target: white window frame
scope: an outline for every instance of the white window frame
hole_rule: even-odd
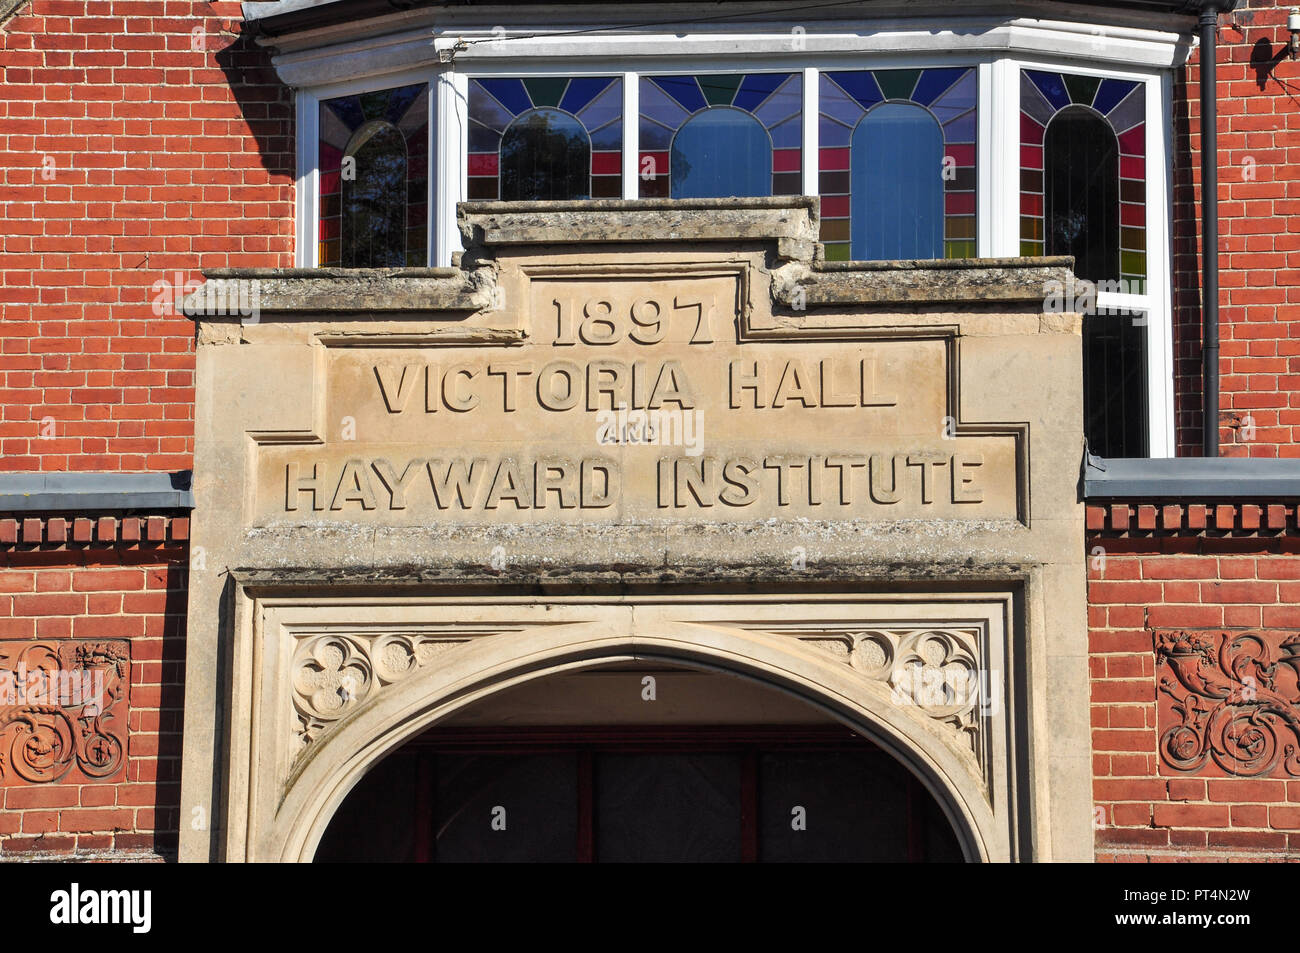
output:
[[[1019,256],[1020,204],[1019,200],[1020,144],[1020,70],[1033,69],[1140,82],[1144,85],[1146,100],[1146,209],[1147,276],[1144,295],[1099,293],[1096,303],[1098,311],[1145,314],[1147,365],[1147,429],[1149,458],[1171,458],[1175,455],[1174,368],[1171,289],[1172,279],[1172,256],[1170,240],[1172,217],[1172,78],[1167,71],[1099,67],[1064,58],[1007,58],[1001,64],[1009,74],[1003,77],[998,99],[1005,122],[995,124],[994,134],[1006,161],[994,162],[1002,196],[991,208],[995,215],[993,255],[998,258]]]
[[[429,85],[428,152],[431,167],[428,176],[430,192],[436,194],[438,179],[434,164],[438,112],[436,98],[443,69],[421,68],[297,90],[295,101],[297,142],[297,173],[295,185],[296,228],[295,267],[312,268],[319,266],[319,109],[323,101],[345,96],[422,83]],[[429,208],[427,248],[434,249],[436,210],[431,201]]]
[[[1133,310],[1147,313],[1148,456],[1155,458],[1174,456],[1173,370],[1171,292],[1172,148],[1172,74],[1181,38],[1130,28],[1113,28],[1105,38],[1095,28],[1038,22],[1011,24],[1012,35],[1038,41],[978,48],[952,40],[947,48],[933,32],[895,26],[903,52],[892,51],[889,30],[864,33],[860,22],[840,33],[833,25],[812,28],[792,51],[789,28],[757,24],[683,34],[551,38],[524,30],[462,28],[438,36],[429,51],[440,59],[423,66],[374,74],[344,82],[327,82],[298,90],[298,149],[295,264],[315,268],[319,246],[318,113],[321,100],[418,82],[430,84],[429,265],[448,267],[462,249],[455,208],[467,195],[468,84],[470,79],[546,75],[623,77],[623,198],[639,195],[639,78],[644,75],[800,71],[803,75],[803,182],[805,194],[819,195],[819,78],[822,70],[858,70],[970,66],[977,70],[976,253],[981,258],[1020,256],[1019,87],[1021,69],[1039,69],[1143,82],[1147,98],[1146,189],[1147,285],[1145,295],[1101,295],[1097,307]],[[1049,43],[1032,31],[1051,31],[1052,53],[1041,52]]]

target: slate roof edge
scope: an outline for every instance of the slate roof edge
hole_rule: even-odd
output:
[[[1085,458],[1083,480],[1084,497],[1087,501],[1151,499],[1169,500],[1188,499],[1300,499],[1300,459],[1232,458],[1223,457],[1213,458],[1191,457],[1164,459],[1127,458],[1102,458],[1089,454]]]
[[[191,486],[192,470],[169,473],[138,473],[104,472],[14,473],[0,474],[0,512],[94,512],[129,510],[192,510],[195,504]]]

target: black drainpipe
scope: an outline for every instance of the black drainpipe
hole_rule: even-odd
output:
[[[1225,4],[1220,0],[1210,0],[1201,7],[1199,23],[1200,37],[1200,74],[1202,246],[1203,382],[1203,456],[1216,458],[1219,454],[1219,418],[1220,384],[1219,350],[1218,199],[1216,61],[1216,32],[1220,9],[1235,7],[1235,1]]]

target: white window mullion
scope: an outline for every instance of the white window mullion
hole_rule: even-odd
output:
[[[639,195],[639,74],[631,72],[623,73],[623,107],[624,113],[623,124],[622,195],[624,199],[637,199]]]
[[[436,206],[433,210],[436,231],[435,238],[436,258],[432,259],[437,266],[447,267],[451,264],[453,254],[463,249],[456,221],[456,203],[465,199],[467,188],[467,171],[464,158],[467,139],[467,79],[451,67],[439,74],[436,82],[435,113],[438,123],[436,142]]]
[[[1146,215],[1147,277],[1146,295],[1150,308],[1147,332],[1149,415],[1149,457],[1168,458],[1176,455],[1171,285],[1171,255],[1168,237],[1173,205],[1171,188],[1172,134],[1172,79],[1168,74],[1147,83]]]
[[[979,212],[979,254],[984,257],[1018,257],[1020,252],[1019,64],[1006,58],[980,66],[979,103],[979,135],[988,137],[977,146],[979,162],[979,192],[976,199]]]
[[[300,140],[297,159],[295,186],[295,238],[294,263],[296,267],[309,268],[318,265],[319,207],[319,135],[318,130],[319,106],[317,97],[303,90],[297,90],[296,97],[297,134]]]
[[[803,71],[803,147],[802,168],[804,194],[810,196],[820,196],[819,171],[819,131],[819,69],[806,67]]]

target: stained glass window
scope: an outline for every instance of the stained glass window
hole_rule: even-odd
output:
[[[1146,101],[1145,86],[1139,82],[1024,69],[1021,74],[1021,254],[1075,254],[1079,276],[1092,281],[1122,279],[1124,291],[1142,294],[1146,277],[1145,136]]]
[[[468,197],[475,200],[553,200],[622,197],[623,86],[621,77],[540,77],[536,78],[471,78],[468,93]]]
[[[752,73],[746,74],[659,76],[641,77],[639,86],[640,196],[674,198],[788,195],[802,194],[802,73]]]
[[[827,260],[929,259],[974,257],[976,253],[976,132],[977,80],[974,68],[948,68],[827,72],[820,75],[819,106],[819,190],[821,195],[822,239]]]
[[[319,263],[323,266],[360,267],[427,266],[428,182],[428,86],[418,84],[324,100],[319,106]]]

